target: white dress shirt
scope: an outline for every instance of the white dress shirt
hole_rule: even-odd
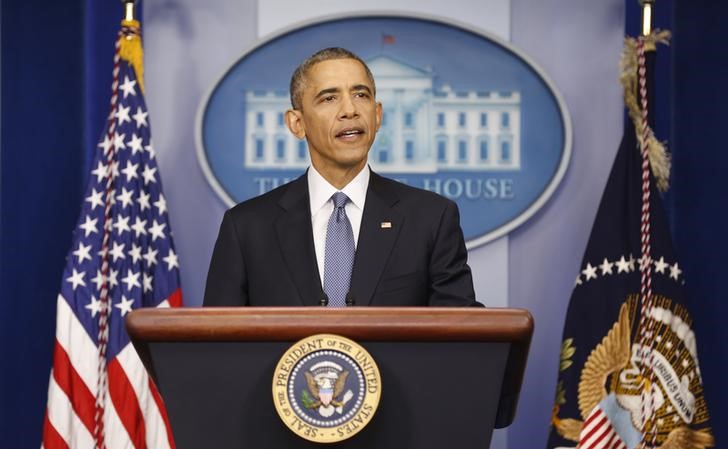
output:
[[[338,190],[327,181],[314,167],[310,166],[307,173],[307,178],[309,193],[313,235],[316,256],[321,284],[323,286],[326,235],[330,217],[334,207],[331,198]],[[355,248],[357,247],[358,239],[370,175],[370,170],[368,164],[340,191],[347,195],[350,201],[344,207],[352,228]]]

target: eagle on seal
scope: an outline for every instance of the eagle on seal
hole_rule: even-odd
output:
[[[334,379],[328,376],[322,376],[317,379],[309,372],[305,372],[305,376],[309,390],[314,398],[319,398],[307,407],[310,409],[332,405],[336,407],[340,407],[344,404],[336,399],[343,393],[349,372],[344,370]]]

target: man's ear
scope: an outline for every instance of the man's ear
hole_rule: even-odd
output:
[[[287,125],[292,134],[298,138],[302,140],[305,136],[305,125],[303,119],[302,113],[300,111],[293,109],[288,109],[285,116]]]
[[[378,131],[380,128],[382,122],[383,112],[382,103],[377,101],[376,106],[376,130]]]

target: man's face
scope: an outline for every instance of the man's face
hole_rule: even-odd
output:
[[[381,104],[376,102],[374,96],[374,88],[361,64],[353,59],[338,59],[319,62],[311,67],[306,75],[300,110],[290,110],[287,115],[289,129],[299,138],[306,137],[314,167],[325,176],[332,173],[356,172],[365,166],[368,153],[380,126],[382,114]]]

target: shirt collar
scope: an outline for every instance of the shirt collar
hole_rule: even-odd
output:
[[[310,206],[312,215],[319,211],[326,202],[330,200],[331,196],[339,190],[333,186],[311,165],[308,170],[307,175],[308,189],[309,187]],[[348,196],[352,204],[363,211],[370,175],[370,167],[366,165],[341,191]]]

